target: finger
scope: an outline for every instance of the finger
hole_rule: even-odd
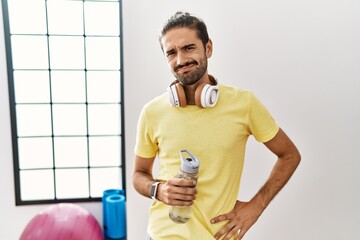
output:
[[[229,220],[227,214],[223,214],[225,215],[221,215],[216,217],[211,220],[212,225],[213,224],[223,221]]]
[[[178,178],[173,178],[168,180],[169,184],[176,186],[185,187],[194,187],[196,186],[196,182],[195,180],[191,180]]]
[[[180,206],[189,206],[193,204],[195,199],[195,195],[187,195],[175,193],[169,192],[171,191],[165,191],[167,192],[163,192],[163,202],[167,204],[167,205]]]
[[[214,235],[215,239],[219,239],[224,235],[226,234],[227,235],[225,236],[229,238],[224,238],[225,239],[230,239],[230,236],[228,236],[229,232],[232,232],[230,231],[234,228],[234,224],[233,226],[230,222],[229,224],[227,224],[218,232]],[[231,237],[233,235],[232,233]],[[236,230],[235,231],[236,233]]]
[[[171,194],[188,195],[192,196],[194,198],[197,193],[197,189],[196,188],[182,187],[174,186],[170,186],[167,190],[168,193]]]
[[[234,238],[238,237],[238,231],[236,226],[235,226],[225,235],[226,236],[222,239],[225,240],[231,239],[231,237],[236,237]]]
[[[166,204],[176,206],[189,206],[193,204],[195,199],[196,199],[196,190],[188,188],[182,187],[176,187],[172,186],[167,189],[167,190],[163,195],[165,199]]]
[[[195,195],[191,194],[192,195],[181,194],[175,193],[173,194],[169,194],[169,198],[176,200],[183,201],[192,201],[196,199]]]
[[[241,240],[248,230],[249,229],[244,228],[242,229],[241,229],[237,238],[235,239],[237,240]]]
[[[235,240],[239,240],[238,237],[239,237],[239,233],[241,230],[241,229],[237,231],[236,232],[233,237],[234,237]]]

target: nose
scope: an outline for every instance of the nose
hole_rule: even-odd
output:
[[[182,65],[187,62],[187,59],[186,54],[185,54],[180,51],[177,53],[176,60],[176,65]]]

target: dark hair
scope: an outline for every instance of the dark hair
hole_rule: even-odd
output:
[[[178,11],[171,17],[170,17],[164,25],[162,30],[159,39],[161,47],[163,47],[161,41],[162,37],[170,30],[177,28],[188,28],[196,31],[197,35],[202,42],[204,47],[204,49],[206,45],[209,40],[209,38],[206,25],[205,24],[202,20],[185,12]]]

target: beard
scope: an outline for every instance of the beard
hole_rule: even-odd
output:
[[[184,64],[176,66],[175,70],[173,70],[173,73],[177,80],[183,85],[191,85],[195,83],[200,80],[200,78],[204,75],[207,70],[207,59],[204,55],[203,59],[202,57],[199,62],[195,61],[195,60]],[[179,73],[178,74],[177,70],[184,66],[187,66],[192,64],[196,65],[194,70],[191,70],[187,72]]]

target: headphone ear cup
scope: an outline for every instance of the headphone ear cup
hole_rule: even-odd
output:
[[[167,88],[168,92],[169,100],[171,106],[176,107],[182,107],[186,106],[187,103],[184,89],[183,88],[180,83],[173,83]]]
[[[186,97],[184,89],[180,83],[176,83],[175,86],[177,94],[179,101],[179,107],[184,107],[188,104],[187,103]]]
[[[195,102],[198,107],[203,108],[202,102],[201,98],[202,92],[203,89],[206,84],[207,83],[201,83],[201,85],[200,83],[196,89],[195,94]]]
[[[204,83],[201,84],[200,83],[195,92],[195,102],[198,107],[206,108],[207,107],[214,107],[217,102],[219,94],[218,93],[219,89],[218,85],[212,85]]]

